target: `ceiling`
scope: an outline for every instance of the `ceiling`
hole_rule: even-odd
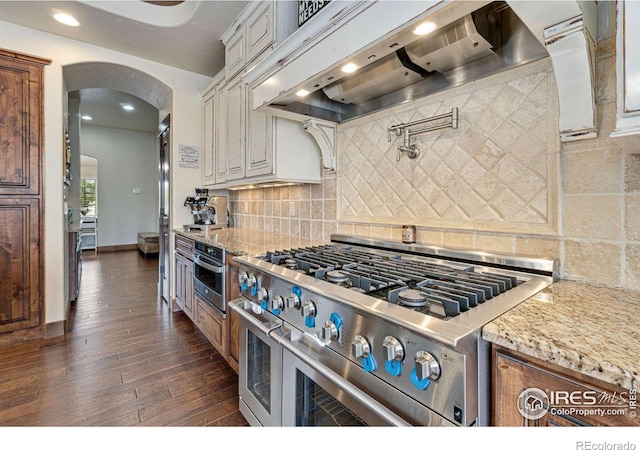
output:
[[[70,38],[211,77],[218,73],[224,66],[224,47],[220,41],[221,36],[249,2],[237,0],[225,1],[220,0],[151,2],[136,0],[113,1],[105,0],[79,1],[10,1],[0,0],[0,20]],[[102,89],[91,89],[86,92],[79,92],[83,112],[94,117],[90,124],[140,131],[151,118],[138,114],[151,112],[143,104],[150,105],[128,94]],[[54,12],[63,12],[73,15],[81,24],[77,27],[70,27],[57,22],[51,17]],[[120,102],[143,102],[133,113],[123,117]],[[151,107],[154,122],[151,132],[157,131],[158,117],[157,109]]]

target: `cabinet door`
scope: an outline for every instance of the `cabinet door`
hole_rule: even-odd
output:
[[[194,301],[194,284],[193,280],[194,270],[194,263],[187,259],[185,259],[184,264],[183,291],[184,299],[184,310],[187,315],[193,320]]]
[[[0,58],[0,195],[38,195],[40,190],[40,174],[41,158],[40,145],[41,83],[41,67],[25,64],[19,61]],[[60,170],[62,178],[62,166]]]
[[[175,260],[175,297],[176,305],[182,310],[184,310],[184,291],[185,293],[184,284],[184,258],[180,255],[176,253]]]
[[[228,163],[227,158],[227,118],[226,85],[221,85],[217,90],[217,103],[215,111],[216,119],[215,150],[216,182],[217,184],[225,182],[226,178],[227,168]]]
[[[227,354],[227,340],[226,321],[216,309],[196,294],[195,299],[195,316],[194,320],[199,329],[201,330],[216,349],[223,357]]]
[[[227,360],[229,364],[237,373],[239,360],[239,315],[231,308],[227,308],[228,334],[229,332],[228,340],[229,340]],[[239,266],[228,257],[227,262],[227,281],[226,285],[227,293],[227,299],[232,300],[239,298],[240,294],[238,277],[239,273]]]
[[[246,40],[247,54],[246,58],[247,62],[251,61],[273,42],[275,38],[274,27],[274,10],[272,1],[265,1],[262,6],[255,11],[247,21],[246,26]]]
[[[576,380],[564,374],[555,373],[546,368],[539,367],[531,362],[518,359],[511,355],[496,350],[494,364],[493,409],[493,425],[500,426],[638,426],[629,414],[629,393],[619,387],[588,383]],[[519,411],[528,405],[532,405],[527,418]],[[625,414],[609,414],[618,412],[622,408],[626,408]],[[546,398],[537,395],[540,391],[545,394]],[[598,414],[601,409],[604,414]]]
[[[212,96],[205,100],[204,105],[204,121],[203,125],[204,129],[204,139],[202,176],[203,184],[207,185],[216,183],[216,173],[215,140],[216,136],[215,116],[214,112],[216,107],[215,92]]]
[[[245,65],[246,60],[245,55],[245,37],[244,28],[241,24],[234,34],[225,45],[225,70],[226,78],[229,79],[238,73]]]
[[[13,199],[0,197],[0,333],[13,331],[37,326],[41,324],[41,311],[40,304],[42,280],[42,264],[40,250],[40,205],[38,199],[20,198]]]
[[[272,174],[274,169],[273,160],[273,143],[272,139],[273,131],[273,118],[271,114],[251,110],[252,100],[252,90],[247,84],[247,131],[246,154],[247,160],[246,173],[246,177],[261,175]]]
[[[227,162],[228,160],[226,180],[239,179],[245,177],[245,154],[246,110],[246,90],[245,85],[240,74],[230,81],[226,90],[227,96],[226,100],[227,104]]]

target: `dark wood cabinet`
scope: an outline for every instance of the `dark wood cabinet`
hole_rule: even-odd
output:
[[[612,385],[549,363],[498,347],[493,348],[493,426],[536,426],[540,427],[557,426],[636,426],[640,423],[635,417],[635,391]]]
[[[0,333],[14,332],[30,328],[25,338],[41,337],[44,314],[44,287],[42,215],[43,208],[42,199],[42,129],[43,67],[51,61],[0,49],[0,268]],[[61,182],[63,170],[60,166]]]

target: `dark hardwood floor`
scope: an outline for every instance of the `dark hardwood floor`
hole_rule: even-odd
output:
[[[83,253],[83,271],[79,297],[72,307],[70,330],[65,336],[0,347],[0,426],[247,426],[238,408],[237,375],[183,312],[170,313],[168,305],[157,294],[158,258],[143,258],[138,251],[96,253]]]

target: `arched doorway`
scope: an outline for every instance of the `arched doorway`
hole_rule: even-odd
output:
[[[95,92],[115,98],[124,98],[132,96],[153,107],[155,119],[153,143],[156,159],[146,166],[155,168],[155,210],[154,229],[141,229],[137,231],[159,231],[159,236],[161,253],[159,257],[159,292],[163,299],[169,300],[169,279],[163,275],[171,272],[168,266],[170,246],[167,241],[169,234],[162,232],[162,223],[168,223],[169,201],[160,205],[160,191],[158,183],[159,175],[163,177],[163,192],[169,192],[171,176],[166,167],[158,173],[162,165],[158,163],[161,149],[158,148],[157,138],[164,130],[163,119],[171,113],[173,91],[167,85],[142,71],[118,64],[98,62],[84,62],[63,67],[63,74],[69,98],[69,112],[77,111],[79,124],[76,139],[79,146],[83,120],[79,117],[82,106],[82,93],[91,92],[96,96]],[[134,186],[129,193],[135,195],[140,194],[146,190]],[[120,156],[122,167],[128,167],[126,156]],[[164,132],[165,143],[170,142],[171,134]],[[83,151],[79,150],[73,153],[78,159]],[[80,194],[70,196],[72,202],[75,197],[80,201]],[[71,187],[79,190],[79,183]],[[134,207],[130,207],[128,213],[131,214]],[[75,111],[72,102],[77,102]],[[73,134],[70,139],[75,140]],[[75,127],[70,127],[72,132]]]

